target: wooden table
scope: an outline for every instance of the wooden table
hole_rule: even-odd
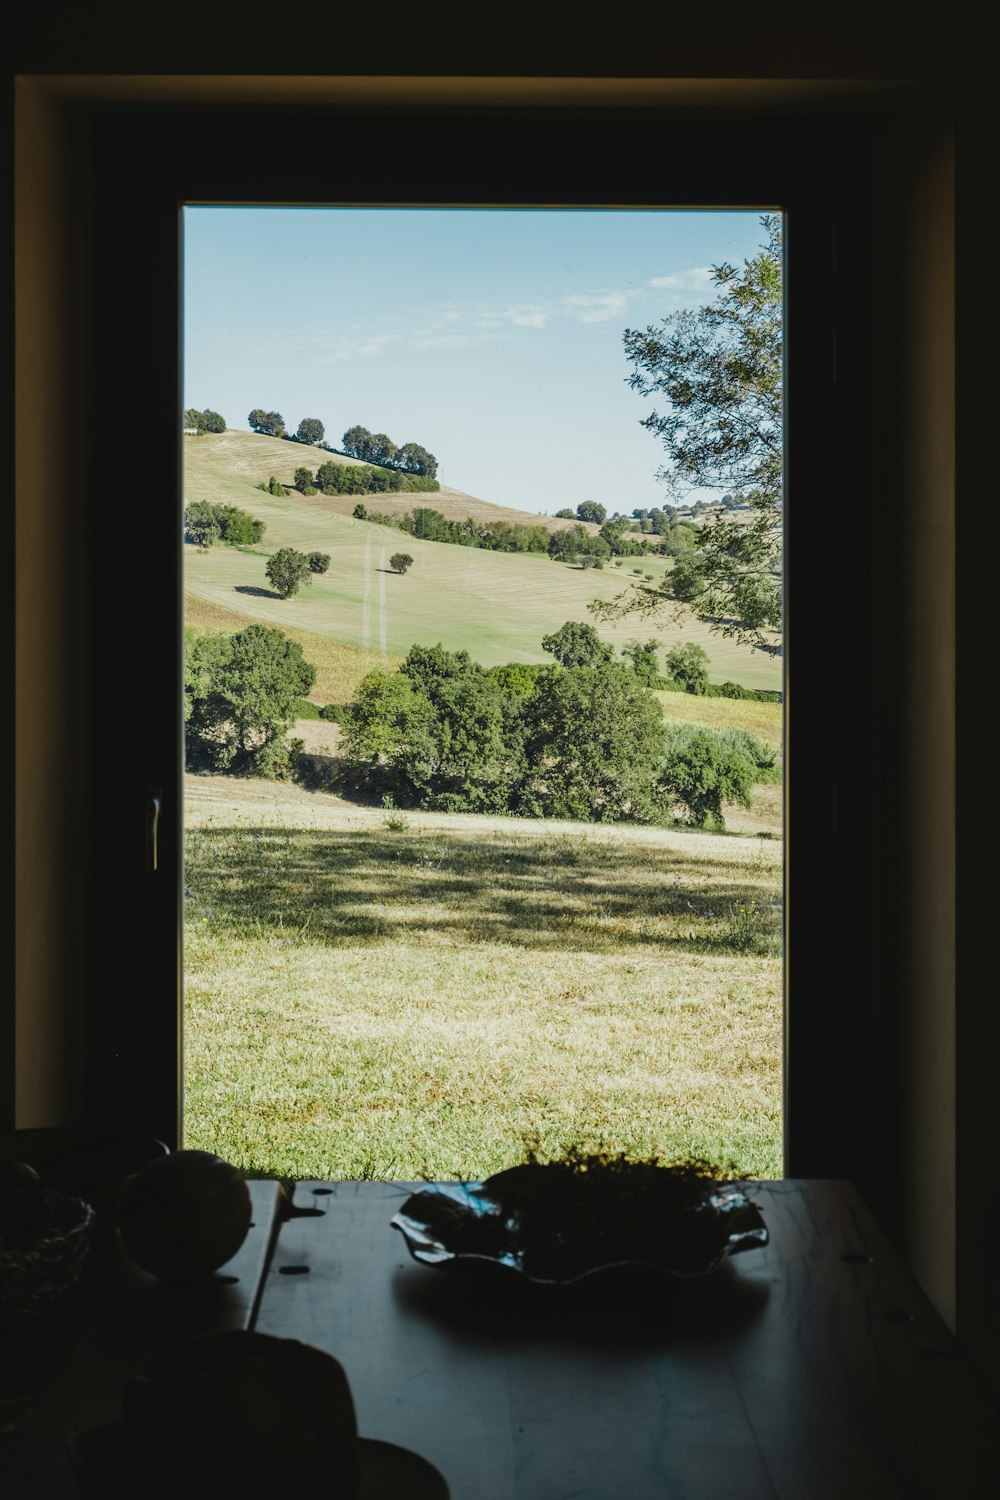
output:
[[[6,1500],[78,1500],[63,1441],[72,1434],[119,1416],[122,1380],[143,1353],[192,1334],[239,1326],[303,1340],[335,1354],[349,1375],[362,1434],[416,1450],[442,1471],[454,1500],[982,1500],[998,1492],[993,1434],[999,1414],[945,1327],[846,1183],[781,1181],[747,1185],[769,1225],[770,1245],[740,1255],[711,1277],[695,1282],[609,1273],[573,1288],[538,1287],[491,1267],[429,1269],[414,1262],[389,1219],[416,1185],[394,1183],[298,1184],[292,1218],[281,1218],[276,1184],[253,1182],[254,1228],[236,1259],[196,1289],[160,1284],[134,1269],[96,1281],[50,1332],[48,1351],[33,1336],[22,1349],[25,1399],[35,1408],[33,1419],[0,1442],[0,1492]],[[289,1456],[297,1484],[323,1474],[321,1439],[314,1452]],[[8,1382],[18,1374],[8,1338],[0,1371]]]
[[[0,1327],[0,1416],[5,1414],[13,1430],[0,1436],[0,1497],[4,1500],[80,1500],[64,1443],[71,1435],[120,1418],[122,1381],[143,1355],[181,1339],[205,1333],[252,1326],[278,1228],[281,1198],[277,1182],[251,1181],[253,1220],[247,1239],[235,1257],[215,1274],[195,1284],[163,1283],[135,1267],[114,1243],[94,1246],[80,1284],[51,1314],[12,1328]]]
[[[747,1186],[770,1228],[769,1246],[741,1254],[712,1277],[696,1282],[607,1274],[573,1288],[539,1288],[491,1267],[433,1269],[414,1263],[389,1219],[415,1185],[387,1183],[299,1184],[294,1205],[310,1212],[282,1224],[255,1324],[260,1331],[303,1339],[337,1356],[350,1376],[361,1433],[415,1449],[441,1470],[455,1500],[862,1500],[983,1498],[998,1492],[994,1443],[996,1409],[933,1308],[888,1245],[850,1184],[818,1181],[777,1181]]]

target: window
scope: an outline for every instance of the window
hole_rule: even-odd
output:
[[[125,432],[143,434],[142,448],[118,446],[98,480],[109,507],[127,506],[129,533],[102,518],[101,558],[122,585],[97,601],[96,632],[132,702],[128,755],[98,760],[95,771],[99,861],[93,899],[119,921],[100,924],[94,955],[96,1108],[142,1120],[158,1134],[176,1139],[180,1068],[177,1002],[179,912],[179,581],[176,563],[180,487],[173,415],[180,407],[177,349],[178,216],[182,202],[310,201],[568,204],[782,204],[788,212],[789,521],[789,750],[810,773],[788,784],[787,1172],[835,1172],[867,1134],[866,1108],[843,1128],[840,1091],[864,1067],[844,1017],[853,1007],[863,1027],[865,1002],[853,976],[864,970],[867,888],[854,863],[829,839],[835,782],[841,827],[864,827],[867,792],[862,758],[827,686],[846,672],[837,621],[864,608],[864,559],[860,552],[834,564],[826,544],[826,520],[841,493],[866,473],[863,430],[852,419],[867,378],[862,299],[849,281],[864,274],[863,142],[820,126],[793,134],[762,123],[735,153],[730,131],[672,121],[667,161],[656,116],[629,111],[575,117],[421,114],[403,123],[389,114],[274,115],[206,117],[152,113],[102,125],[97,216],[101,227],[98,314],[103,336],[94,383]],[[158,870],[145,871],[144,812],[153,787],[162,793]],[[840,223],[840,281],[833,277],[830,251],[834,219]],[[839,321],[839,387],[832,381],[832,324]],[[820,619],[811,606],[819,589],[831,603]],[[865,705],[864,663],[850,662]],[[795,557],[812,558],[808,582]]]
[[[662,604],[655,617],[614,615],[614,602],[683,565],[674,555],[704,524],[739,536],[752,516],[731,466],[675,493],[657,481],[665,444],[639,425],[654,403],[628,388],[625,334],[713,298],[708,265],[780,262],[780,226],[753,210],[185,208],[185,621],[196,633],[189,654],[216,652],[229,628],[239,651],[279,644],[318,672],[293,733],[305,739],[312,798],[290,783],[234,781],[225,771],[266,772],[283,753],[284,737],[244,749],[216,717],[206,678],[226,691],[228,668],[206,664],[188,734],[185,801],[185,1140],[250,1168],[309,1178],[482,1176],[516,1158],[528,1136],[549,1152],[575,1142],[718,1157],[753,1177],[781,1175],[781,789],[768,758],[782,747],[782,659]],[[433,670],[462,678],[461,707],[416,690],[448,746],[456,730],[466,750],[430,778],[404,735],[392,768],[360,756],[346,806],[329,796],[342,729],[317,717],[319,704],[345,709],[364,678],[441,644]],[[729,841],[654,825],[675,810],[656,783],[664,717],[676,734],[755,729],[762,762],[751,808],[726,810]],[[686,643],[712,676],[770,694],[763,703],[662,693],[667,652]],[[583,739],[550,671],[568,631],[580,658],[617,657],[561,681],[592,697]],[[561,712],[567,780],[515,751]],[[766,310],[774,403],[780,403],[780,275]],[[372,711],[431,666],[417,656],[399,677],[368,679]],[[281,582],[273,566],[316,550],[324,571]],[[246,547],[250,522],[205,507],[233,503],[267,531]],[[567,525],[563,511],[576,503],[604,529]],[[390,572],[392,553],[415,552],[405,584]],[[651,656],[627,656],[636,637],[651,645]],[[780,452],[780,408],[766,421]],[[709,805],[688,812],[713,828]]]

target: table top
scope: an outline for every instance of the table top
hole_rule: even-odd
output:
[[[418,1184],[374,1182],[298,1184],[294,1216],[281,1226],[256,1320],[257,1330],[313,1343],[340,1359],[352,1385],[361,1433],[416,1450],[442,1471],[454,1500],[843,1500],[896,1500],[953,1496],[960,1461],[965,1494],[993,1493],[995,1407],[938,1315],[883,1237],[854,1189],[847,1183],[788,1180],[744,1185],[768,1224],[769,1245],[740,1254],[706,1279],[678,1281],[657,1272],[604,1272],[572,1287],[537,1286],[491,1265],[431,1268],[415,1263],[389,1220]]]
[[[95,1280],[40,1341],[35,1330],[3,1346],[0,1399],[22,1396],[34,1415],[0,1440],[0,1489],[7,1500],[79,1500],[64,1444],[75,1432],[118,1418],[123,1378],[143,1354],[194,1334],[240,1327],[303,1340],[336,1356],[351,1382],[361,1434],[420,1453],[445,1476],[452,1500],[954,1500],[959,1472],[963,1495],[995,1493],[995,1406],[947,1329],[848,1183],[786,1180],[742,1185],[764,1215],[770,1243],[740,1254],[703,1279],[678,1281],[654,1270],[605,1271],[573,1286],[537,1286],[510,1271],[484,1264],[430,1268],[415,1262],[389,1220],[421,1183],[298,1183],[290,1215],[275,1182],[251,1182],[255,1226],[234,1261],[196,1285],[163,1285],[133,1267]],[[316,1454],[308,1454],[301,1472],[312,1472]]]

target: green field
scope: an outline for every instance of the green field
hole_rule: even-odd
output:
[[[669,830],[423,814],[399,816],[268,783],[189,777],[186,876],[186,1144],[218,1152],[245,1170],[299,1178],[478,1177],[518,1160],[530,1135],[554,1153],[575,1142],[641,1153],[700,1154],[753,1176],[780,1176],[781,1080],[780,843]]]
[[[300,1178],[479,1177],[519,1159],[529,1137],[551,1153],[570,1146],[709,1157],[738,1174],[781,1175],[781,787],[759,787],[752,810],[726,808],[728,833],[388,811],[359,807],[298,785],[192,775],[185,800],[185,1144],[218,1152],[248,1172]],[[586,572],[536,556],[509,555],[426,542],[351,516],[354,498],[276,497],[254,488],[272,474],[288,484],[300,463],[313,468],[330,455],[279,440],[232,432],[186,441],[187,497],[237,505],[268,523],[264,542],[251,550],[186,548],[186,622],[197,630],[235,630],[255,621],[277,626],[298,642],[317,670],[313,701],[346,703],[367,671],[396,668],[413,642],[467,649],[479,662],[547,661],[540,638],[623,588],[633,566],[662,577],[663,561],[628,560],[619,571]],[[709,652],[713,678],[773,689],[781,685],[781,663],[721,639],[696,623],[632,621],[599,631],[619,647],[630,639],[697,640]],[[664,716],[721,728],[743,725],[781,749],[781,705],[660,692]],[[291,600],[281,601],[266,583],[265,561],[280,545],[331,553],[331,569]],[[384,511],[428,503],[450,515],[533,520],[446,489],[441,495],[391,495],[374,502]],[[336,757],[340,730],[327,721],[301,721],[294,730],[312,756]],[[406,576],[389,572],[387,558],[398,549],[415,558]]]
[[[485,666],[508,661],[543,661],[540,639],[569,619],[590,620],[586,605],[594,598],[609,599],[622,590],[636,565],[659,581],[667,565],[659,559],[626,559],[620,569],[582,570],[536,555],[505,554],[417,540],[375,523],[358,521],[345,514],[343,500],[272,496],[254,488],[272,474],[289,483],[298,464],[313,468],[327,456],[318,450],[249,433],[232,432],[185,441],[186,497],[238,505],[267,522],[266,537],[257,548],[241,550],[218,546],[203,554],[191,545],[185,548],[186,591],[195,598],[269,624],[338,640],[381,656],[404,656],[413,643],[466,650]],[[781,686],[781,662],[723,639],[693,620],[646,622],[636,617],[599,628],[601,635],[619,647],[631,639],[657,636],[667,647],[682,640],[696,640],[709,654],[712,680],[734,679],[746,687],[775,689]],[[329,552],[331,568],[290,600],[279,600],[265,579],[267,557],[281,546]],[[440,505],[438,496],[417,494],[387,497],[400,512],[420,504]],[[415,563],[404,577],[389,571],[388,558],[398,549],[412,554]]]

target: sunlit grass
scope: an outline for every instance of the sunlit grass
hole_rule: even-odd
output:
[[[779,1176],[781,1095],[780,844],[690,832],[422,814],[389,815],[284,787],[192,777],[188,804],[185,1111],[187,1144],[217,1151],[246,1170],[306,1178],[482,1176],[519,1158],[529,1134],[553,1152],[573,1142],[636,1152],[695,1153],[757,1176]]]

